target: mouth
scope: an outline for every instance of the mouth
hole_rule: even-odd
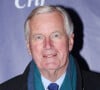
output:
[[[47,54],[42,56],[45,58],[53,58],[57,56],[57,54]]]
[[[59,54],[55,53],[48,53],[50,54],[46,53],[43,55],[44,62],[46,67],[47,69],[47,67],[52,69],[58,65],[58,59],[57,55]]]

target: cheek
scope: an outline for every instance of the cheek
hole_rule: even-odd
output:
[[[69,44],[64,41],[61,42],[57,44],[56,45],[56,49],[58,52],[58,56],[60,60],[60,63],[63,64],[66,62],[69,52]]]
[[[31,54],[33,59],[39,68],[41,68],[41,64],[42,56],[42,49],[41,45],[34,44],[36,45],[31,45]]]
[[[43,46],[37,43],[35,44],[31,42],[30,45],[30,50],[31,54],[34,59],[39,56],[41,55],[42,47]]]
[[[63,41],[62,39],[62,41],[55,44],[55,46],[59,52],[63,53],[63,54],[67,52],[68,52],[69,48],[68,50],[69,46],[69,45],[65,40]]]

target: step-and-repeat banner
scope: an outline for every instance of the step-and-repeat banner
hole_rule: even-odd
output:
[[[80,56],[84,59],[88,66],[90,70],[97,72],[100,72],[100,31],[100,0],[1,0],[0,3],[0,83],[1,83],[23,72],[28,63],[30,62],[31,58],[28,54],[27,49],[25,45],[24,30],[24,22],[26,18],[32,9],[38,6],[47,5],[59,5],[71,8],[76,11],[82,21],[83,25],[83,37],[82,35],[83,41],[82,46],[80,51],[79,52]],[[77,42],[77,48],[79,44],[80,46],[80,42]],[[77,27],[77,32],[79,32],[78,28]],[[76,23],[78,27],[78,22],[76,22]],[[79,26],[80,28],[80,23]],[[79,37],[78,39],[80,39]],[[80,35],[81,37],[81,34]]]

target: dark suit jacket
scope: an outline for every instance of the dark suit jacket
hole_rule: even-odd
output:
[[[77,64],[77,89],[75,90],[100,90],[100,74],[95,73],[91,72],[81,71],[79,67],[78,66]],[[7,81],[4,83],[0,85],[0,90],[28,90],[27,87],[27,78],[29,70],[29,64],[28,66],[23,74],[16,77]]]

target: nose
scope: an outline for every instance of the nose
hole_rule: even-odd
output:
[[[44,48],[47,49],[48,49],[52,48],[53,44],[52,40],[49,38],[45,38],[44,44]]]

